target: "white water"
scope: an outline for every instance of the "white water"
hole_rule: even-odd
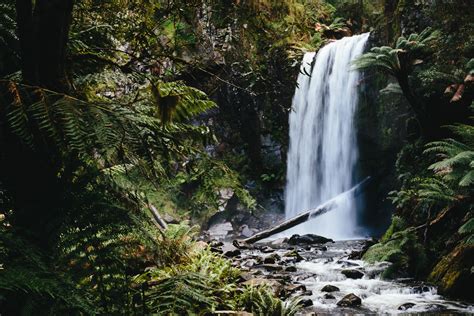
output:
[[[301,212],[315,207],[351,188],[354,184],[354,170],[358,156],[356,137],[354,127],[354,115],[358,101],[358,90],[359,72],[350,70],[350,63],[363,52],[369,33],[345,38],[326,45],[318,53],[312,69],[311,65],[316,53],[308,53],[304,56],[289,120],[290,128],[290,143],[287,167],[287,182],[285,196],[285,210],[287,219]],[[353,194],[342,199],[338,208],[323,215],[314,220],[298,226],[292,233],[314,233],[336,239],[346,239],[358,237],[361,233],[356,224],[356,202]]]
[[[341,313],[339,307],[335,304],[343,297],[349,293],[353,293],[362,299],[362,308],[369,311],[368,314],[388,314],[439,312],[445,309],[444,315],[451,315],[455,313],[470,314],[474,313],[474,306],[460,302],[448,300],[437,293],[437,289],[433,286],[423,285],[416,286],[412,282],[405,283],[383,280],[379,275],[391,264],[387,263],[369,264],[363,261],[346,259],[348,253],[357,248],[351,249],[357,242],[338,242],[334,244],[328,244],[328,251],[308,261],[303,261],[297,264],[298,271],[305,271],[314,275],[301,281],[312,293],[311,297],[316,311],[321,314],[337,315]],[[355,269],[361,271],[365,274],[362,279],[348,279],[340,272],[345,269]],[[338,287],[340,291],[332,292],[336,299],[326,299],[321,289],[328,284]],[[400,305],[411,302],[414,306],[405,311],[399,310]]]

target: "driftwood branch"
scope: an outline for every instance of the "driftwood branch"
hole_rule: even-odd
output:
[[[167,225],[165,221],[163,220],[155,206],[150,203],[149,202],[148,207],[153,216],[153,218],[159,229],[160,228],[161,230],[165,230],[167,229]]]
[[[328,212],[338,207],[339,201],[345,196],[353,195],[356,196],[363,192],[369,182],[370,177],[368,177],[349,190],[342,193],[330,200],[321,205],[316,208],[305,211],[296,216],[281,223],[274,227],[267,230],[262,231],[250,237],[243,240],[237,242],[241,242],[250,244],[284,231],[296,226],[311,219],[315,218]]]

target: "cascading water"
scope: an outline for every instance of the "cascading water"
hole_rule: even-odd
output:
[[[332,42],[321,49],[316,56],[314,52],[305,54],[303,60],[289,120],[290,128],[290,143],[287,166],[287,183],[285,195],[285,211],[288,219],[303,211],[313,208],[347,190],[354,186],[354,170],[356,165],[358,154],[354,122],[354,116],[358,100],[358,90],[359,72],[350,70],[352,61],[362,54],[369,35],[366,33]],[[336,239],[346,239],[360,236],[356,222],[356,201],[353,195],[345,195],[338,203],[339,207],[311,221],[297,227],[294,232],[318,234]]]

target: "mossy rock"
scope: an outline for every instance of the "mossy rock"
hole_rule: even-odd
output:
[[[464,242],[455,247],[450,253],[442,258],[436,265],[427,279],[437,285],[441,294],[449,295],[466,299],[470,301],[474,301],[474,293],[472,290],[472,284],[474,284],[474,279],[472,271],[474,260],[474,244]]]
[[[382,273],[382,278],[392,278],[411,275],[419,275],[425,269],[427,261],[423,246],[419,242],[414,230],[407,229],[399,232],[391,233],[389,238],[369,248],[362,258],[369,263],[373,263],[381,261],[391,262],[393,264]]]

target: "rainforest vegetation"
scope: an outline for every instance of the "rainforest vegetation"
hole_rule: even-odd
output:
[[[474,249],[474,131],[473,122],[474,38],[473,9],[471,0],[281,0],[0,0],[0,315],[87,315],[210,314],[220,311],[243,311],[259,315],[294,315],[303,305],[300,298],[276,295],[269,286],[244,284],[241,269],[202,239],[211,219],[223,213],[235,226],[258,220],[273,212],[284,212],[280,197],[284,191],[288,142],[288,117],[302,55],[339,38],[371,31],[368,48],[350,67],[363,73],[361,103],[357,113],[357,138],[360,144],[361,173],[375,178],[366,195],[367,211],[361,220],[379,241],[363,254],[367,262],[388,261],[393,263],[384,273],[385,278],[412,277],[435,284],[445,296],[472,301]]]

